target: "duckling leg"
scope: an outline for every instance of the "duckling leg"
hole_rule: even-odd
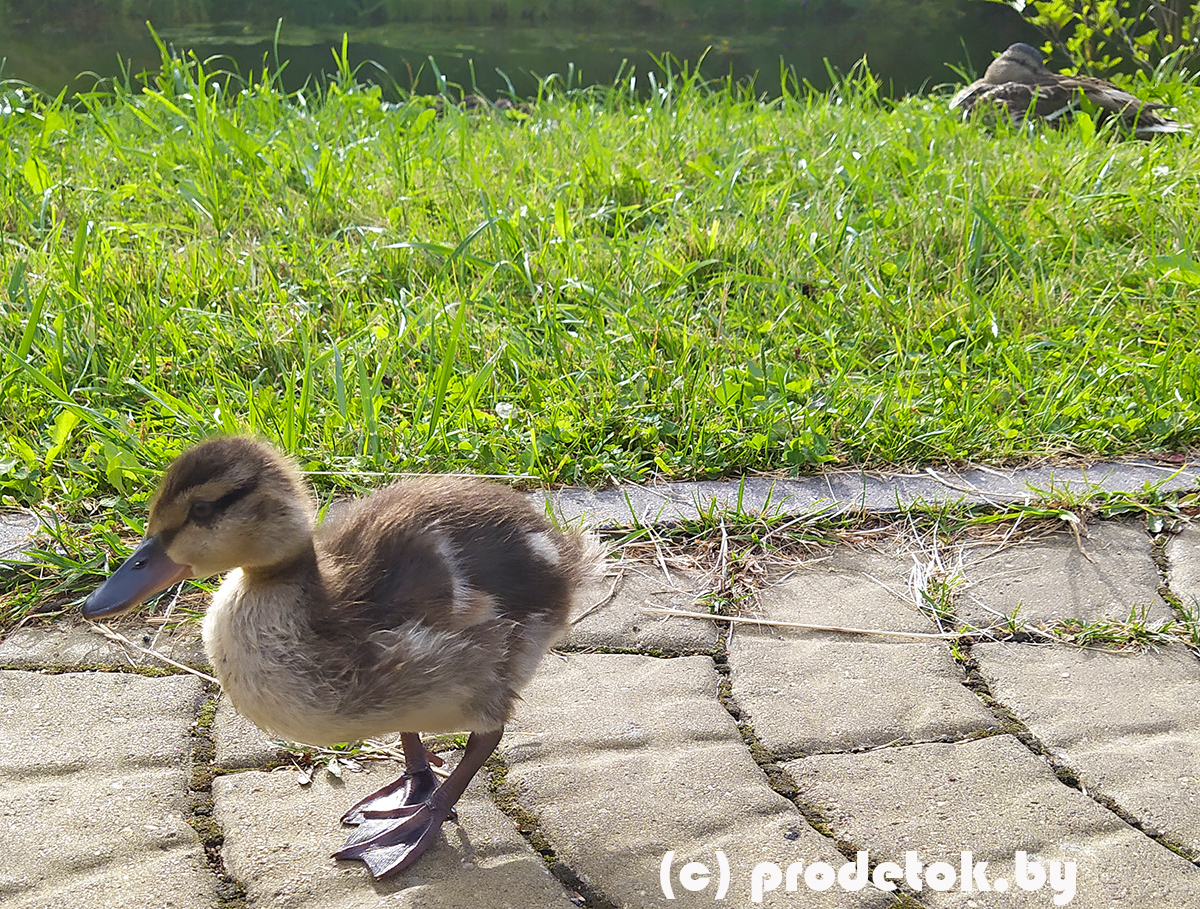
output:
[[[454,807],[472,779],[498,745],[503,730],[485,733],[473,732],[468,740],[463,758],[451,774],[421,803],[410,802],[404,805],[383,810],[363,809],[361,824],[333,856],[339,859],[358,859],[366,864],[375,879],[405,870],[433,844],[444,821],[454,816]]]
[[[426,749],[417,733],[401,733],[401,740],[405,761],[405,773],[391,783],[368,795],[346,811],[341,820],[343,824],[358,825],[364,820],[366,811],[383,812],[425,802],[437,787],[438,781],[430,767],[431,758],[439,766],[443,763],[441,758]]]

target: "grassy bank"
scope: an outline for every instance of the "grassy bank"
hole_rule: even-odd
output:
[[[1200,265],[1191,255],[1200,233],[1200,164],[1195,138],[1136,143],[1073,127],[1060,133],[993,133],[948,114],[943,97],[881,102],[868,75],[847,79],[830,96],[796,93],[762,104],[740,91],[660,71],[648,100],[619,87],[568,92],[549,82],[529,117],[436,112],[424,97],[391,106],[347,73],[327,90],[287,97],[261,76],[245,87],[169,59],[145,91],[132,84],[60,105],[9,89],[0,105],[0,288],[0,495],[72,514],[89,501],[145,495],[155,472],[186,444],[210,432],[247,430],[269,436],[300,456],[323,486],[355,485],[371,472],[463,470],[569,484],[807,469],[826,463],[869,465],[1015,460],[1062,453],[1109,454],[1190,446],[1200,437]],[[1196,107],[1186,85],[1160,87],[1194,121]]]

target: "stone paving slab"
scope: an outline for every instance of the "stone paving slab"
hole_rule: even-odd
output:
[[[569,909],[572,905],[566,892],[490,798],[484,781],[477,777],[458,805],[459,823],[445,823],[440,840],[408,872],[380,881],[373,881],[361,862],[336,862],[330,854],[341,845],[352,828],[341,826],[339,817],[351,804],[403,772],[402,764],[372,763],[370,773],[345,773],[343,783],[323,772],[316,775],[310,786],[301,787],[294,771],[248,771],[219,777],[213,782],[215,817],[225,831],[224,860],[228,871],[246,886],[248,905],[296,909],[363,909],[374,906],[452,909]]]
[[[236,712],[226,695],[222,694],[219,698],[212,728],[212,734],[215,750],[213,765],[221,769],[263,768],[278,764],[286,755],[273,738]]]
[[[46,666],[68,669],[110,667],[115,669],[136,668],[169,669],[161,660],[102,634],[91,624],[72,616],[46,625],[25,626],[10,633],[0,642],[0,666],[15,668],[36,668]],[[193,668],[207,669],[208,660],[203,648],[198,624],[185,624],[171,629],[155,627],[138,620],[136,613],[128,619],[111,623],[112,628],[134,644],[153,649],[171,659]]]
[[[1166,547],[1168,562],[1168,586],[1186,608],[1194,610],[1200,615],[1200,528],[1188,523],[1179,532],[1168,540]]]
[[[1021,540],[998,551],[993,548],[970,550],[964,559],[963,573],[968,586],[957,605],[957,614],[962,620],[979,627],[989,627],[1020,606],[1019,619],[1031,622],[1127,620],[1133,607],[1146,607],[1145,618],[1158,623],[1173,618],[1171,609],[1159,595],[1160,576],[1151,556],[1152,540],[1144,527],[1135,522],[1103,521],[1089,526],[1081,546],[1071,531],[1057,532],[1045,538]]]
[[[644,611],[646,605],[696,611],[695,599],[708,590],[708,582],[699,574],[673,570],[668,575],[656,564],[634,562],[613,568],[620,573],[618,578],[607,578],[590,585],[580,595],[575,621],[558,646],[569,649],[636,650],[673,654],[710,652],[717,646],[719,635],[715,625],[709,621],[655,616]]]
[[[974,861],[988,861],[988,884],[1003,876],[1010,884],[1008,892],[964,893],[957,879],[953,889],[941,893],[926,887],[914,894],[927,907],[1048,907],[1054,905],[1050,888],[1028,892],[1013,886],[1016,851],[1021,850],[1048,869],[1048,861],[1076,861],[1076,893],[1069,905],[1074,909],[1108,909],[1117,904],[1146,909],[1189,909],[1200,905],[1200,869],[1131,828],[1082,793],[1062,784],[1045,764],[1009,735],[958,744],[929,744],[880,749],[868,753],[814,756],[785,764],[805,800],[819,809],[835,834],[870,852],[871,862],[890,860],[903,865],[908,850],[925,864],[941,860],[961,869],[961,851],[970,850]]]
[[[1184,647],[1174,646],[1157,651],[1120,653],[1066,647],[994,644],[974,646],[972,653],[994,696],[1011,710],[1061,763],[1075,772],[1086,789],[1107,795],[1144,825],[1200,857],[1200,663]]]
[[[184,822],[188,802],[189,730],[200,695],[200,685],[190,677],[145,678],[129,674],[74,673],[54,675],[4,670],[0,674],[0,856],[0,904],[25,909],[36,907],[208,907],[215,901],[215,884],[194,831]]]
[[[25,512],[7,511],[0,513],[0,559],[16,558],[28,547],[32,544],[40,527],[40,523],[35,515]]]
[[[997,719],[969,689],[945,642],[744,626],[736,626],[728,651],[733,695],[764,746],[776,754],[790,756],[907,741],[927,741],[960,737],[997,727]],[[760,593],[763,617],[773,620],[897,631],[938,632],[931,620],[897,594],[905,588],[911,558],[874,552],[856,552],[843,547]]]
[[[748,905],[750,870],[759,862],[827,861],[838,867],[845,859],[807,824],[791,802],[774,792],[745,747],[730,715],[718,704],[718,675],[711,659],[699,656],[665,659],[623,654],[572,655],[548,659],[528,690],[501,746],[508,768],[506,780],[523,808],[534,814],[557,855],[584,881],[621,907],[714,905],[718,849],[730,864],[729,905]],[[708,892],[691,893],[675,885],[675,901],[667,901],[660,887],[660,867],[666,852],[675,851],[672,868],[676,875],[686,862],[701,861],[714,871]],[[837,891],[820,893],[802,891],[787,895],[789,907],[873,907],[891,904],[880,892],[852,898]]]

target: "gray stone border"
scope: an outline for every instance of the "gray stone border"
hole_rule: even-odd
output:
[[[1144,457],[1117,461],[1103,461],[1085,466],[1056,466],[1001,468],[977,466],[962,470],[930,468],[907,472],[833,470],[797,477],[749,477],[737,480],[683,481],[641,485],[624,484],[600,490],[575,487],[531,492],[531,496],[545,500],[563,520],[598,526],[692,522],[712,507],[756,513],[767,512],[785,516],[824,511],[832,516],[895,513],[914,507],[1027,505],[1052,492],[1083,497],[1094,492],[1139,492],[1148,485],[1166,493],[1200,488],[1200,463],[1157,464]],[[34,539],[41,525],[35,514],[25,511],[0,512],[0,560],[15,557]]]
[[[571,487],[543,494],[557,513],[570,522],[582,519],[595,526],[668,523],[695,520],[714,504],[720,508],[759,512],[765,510],[782,515],[798,515],[822,509],[833,515],[896,513],[918,505],[934,508],[956,505],[997,507],[1031,504],[1051,492],[1082,497],[1093,492],[1139,492],[1149,485],[1163,492],[1185,491],[1200,486],[1200,464],[1160,465],[1142,457],[1126,460],[1097,462],[1088,466],[1058,466],[1003,468],[978,466],[959,471],[930,468],[909,472],[881,472],[858,470],[834,470],[801,477],[751,477],[740,480],[686,481],[645,485],[622,485],[599,491]]]

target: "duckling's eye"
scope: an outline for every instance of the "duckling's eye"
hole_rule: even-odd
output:
[[[189,513],[189,519],[204,521],[212,517],[215,512],[215,503],[210,501],[196,501],[191,506]]]
[[[191,504],[188,515],[189,520],[205,523],[213,520],[235,503],[247,496],[255,487],[255,483],[251,481],[234,488],[215,500],[197,500]]]

